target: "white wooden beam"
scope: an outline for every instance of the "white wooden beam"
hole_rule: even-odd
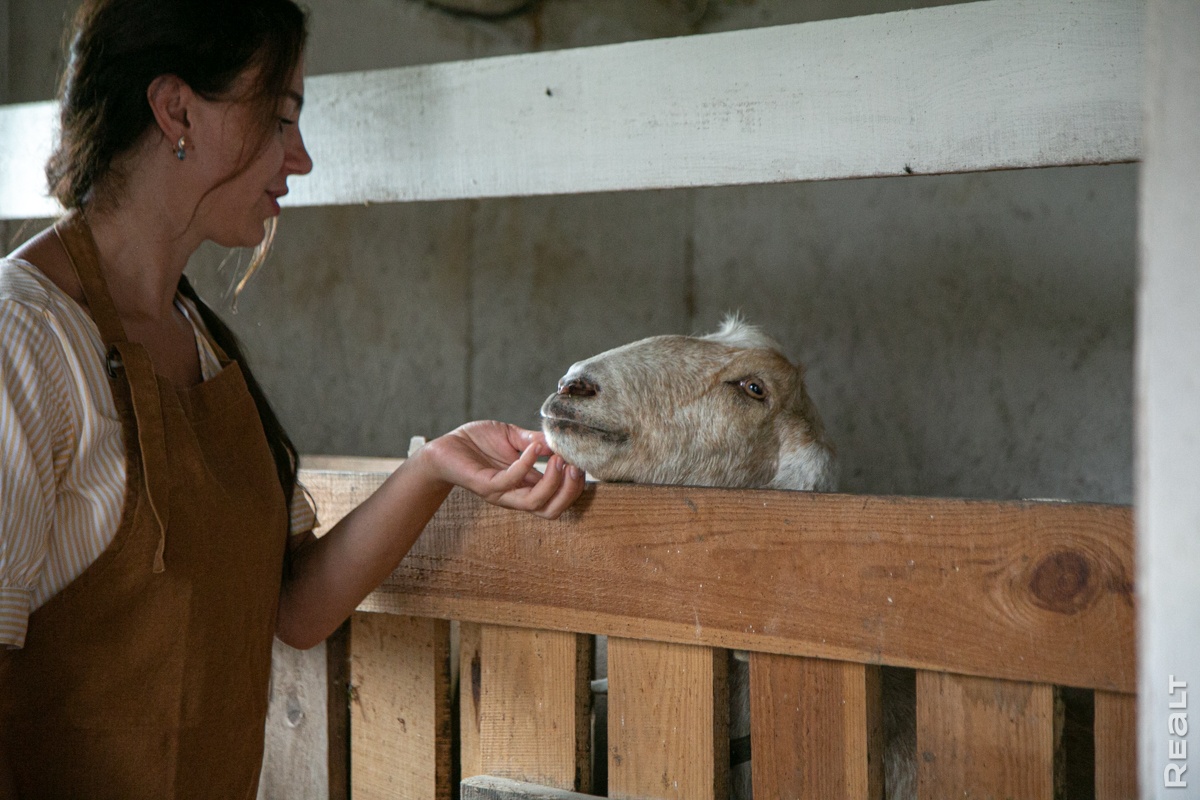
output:
[[[1200,91],[1200,4],[1194,0],[1152,0],[1148,3],[1146,126],[1146,149],[1140,190],[1141,288],[1138,329],[1138,489],[1137,504],[1140,670],[1139,713],[1140,793],[1143,798],[1200,796],[1200,613],[1200,302]]]
[[[1130,161],[1140,158],[1143,6],[1134,0],[992,0],[952,6],[828,21],[398,69],[313,77],[308,82],[303,127],[317,167],[309,178],[292,180],[291,205],[320,205],[778,182]],[[38,195],[51,115],[45,106],[0,108],[0,219],[53,213],[53,204]]]

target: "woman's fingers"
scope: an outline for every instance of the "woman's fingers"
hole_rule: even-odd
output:
[[[563,471],[564,477],[556,492],[544,506],[535,513],[548,519],[556,519],[568,508],[572,505],[582,492],[585,484],[585,479],[583,471],[572,465],[566,465]]]

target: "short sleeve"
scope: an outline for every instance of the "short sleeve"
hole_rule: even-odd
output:
[[[24,643],[34,590],[44,565],[55,512],[56,490],[59,476],[67,467],[72,449],[71,421],[66,406],[66,374],[62,347],[43,311],[19,301],[0,298],[0,510],[0,625],[0,646],[21,647]]]

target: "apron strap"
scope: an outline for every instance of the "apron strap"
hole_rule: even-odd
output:
[[[97,247],[86,220],[79,210],[72,210],[55,223],[54,229],[69,258],[75,274],[80,283],[89,312],[99,331],[106,348],[115,343],[127,341],[127,337],[99,266],[100,260]]]
[[[128,340],[101,270],[98,249],[85,218],[79,210],[72,210],[58,221],[54,227],[79,281],[92,318],[99,330],[106,352],[106,368],[112,383],[118,381],[120,372],[124,374],[130,390],[142,467],[142,477],[148,499],[159,530],[159,541],[152,569],[157,573],[164,571],[165,536],[169,520],[169,498],[170,478],[160,386],[150,358],[144,347]]]

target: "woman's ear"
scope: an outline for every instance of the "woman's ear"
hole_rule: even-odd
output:
[[[157,125],[166,140],[174,148],[176,142],[190,133],[191,123],[188,112],[196,96],[188,84],[176,75],[167,74],[156,77],[147,88],[147,98]]]

